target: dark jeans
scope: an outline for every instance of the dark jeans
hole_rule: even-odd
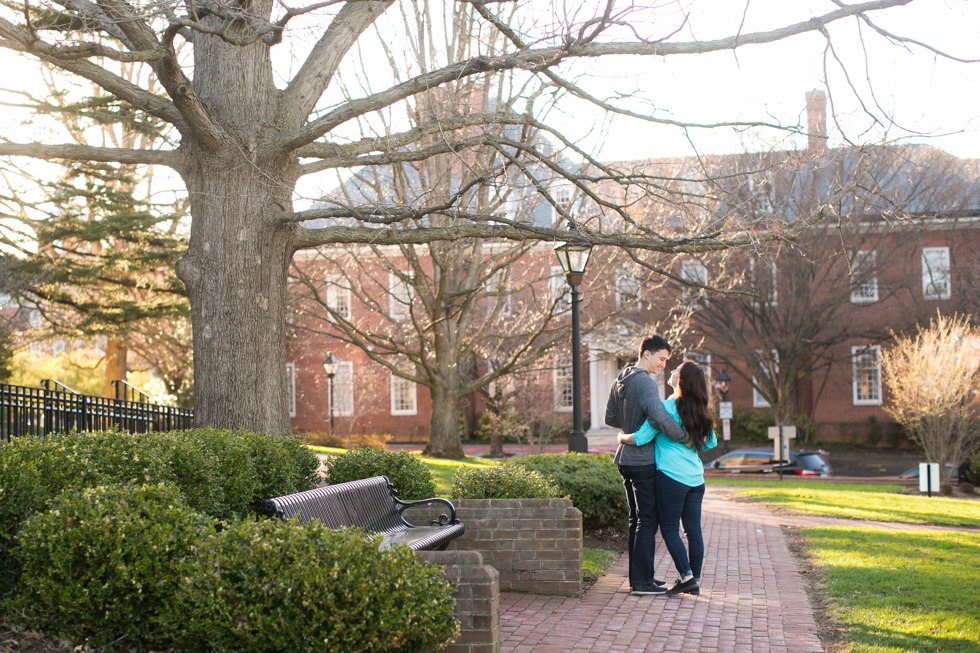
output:
[[[628,543],[629,565],[629,580],[631,588],[652,587],[654,579],[655,537],[658,525],[656,502],[656,466],[651,464],[640,466],[620,465],[619,470],[624,479],[624,483],[629,509],[629,532]]]
[[[662,537],[678,572],[682,577],[690,573],[696,578],[701,578],[704,555],[704,544],[701,525],[701,511],[705,488],[704,484],[694,487],[687,486],[658,471],[656,475],[656,492]],[[690,558],[679,533],[680,522],[682,523],[687,537]]]

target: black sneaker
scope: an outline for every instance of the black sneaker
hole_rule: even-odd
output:
[[[655,595],[668,593],[665,586],[660,586],[652,585],[650,586],[640,586],[632,589],[630,593],[634,595]]]
[[[666,582],[662,580],[657,579],[653,579],[653,584],[658,587],[666,587]]]
[[[666,594],[671,595],[675,595],[685,593],[695,595],[699,595],[699,584],[692,578],[687,581],[682,582],[678,581],[671,589],[666,591]]]

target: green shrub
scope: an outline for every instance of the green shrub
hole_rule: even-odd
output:
[[[387,445],[394,437],[389,434],[376,434],[372,433],[366,434],[353,433],[349,434],[333,433],[326,433],[317,431],[303,433],[303,442],[312,445],[347,449],[358,448],[364,448],[385,449]]]
[[[768,411],[754,410],[750,411],[734,411],[731,426],[732,439],[741,442],[771,442],[768,438],[768,427],[773,425],[774,420]]]
[[[14,537],[26,518],[46,509],[52,500],[64,490],[115,484],[139,485],[167,482],[179,488],[186,502],[194,509],[221,519],[247,514],[266,499],[308,489],[318,484],[319,458],[296,438],[255,434],[240,430],[195,429],[191,430],[135,435],[116,431],[72,433],[38,438],[18,438],[9,443],[0,443],[0,597],[9,594],[18,573],[16,561],[10,557]]]
[[[969,460],[969,467],[966,474],[966,480],[976,486],[980,486],[980,453],[979,453],[972,456]]]
[[[68,488],[77,489],[115,483],[132,484],[168,482],[174,480],[174,475],[166,461],[128,434],[114,431],[93,433],[73,433],[53,436],[16,438],[8,443],[0,443],[0,597],[9,595],[20,569],[11,555],[14,539],[24,521],[33,514],[46,510],[55,497]]]
[[[558,486],[550,479],[537,472],[515,465],[497,465],[483,468],[472,468],[460,467],[456,469],[450,494],[454,498],[487,499],[554,498],[564,496]]]
[[[178,563],[210,530],[210,520],[188,508],[175,487],[161,484],[128,487],[117,485],[65,492],[52,501],[50,509],[29,518],[20,532],[16,556],[22,568],[15,598],[9,602],[8,617],[31,629],[96,648],[115,643],[140,646],[168,644],[159,627],[159,613],[179,584]]]
[[[457,633],[451,584],[444,578],[442,568],[423,562],[407,547],[379,548],[378,542],[353,529],[331,531],[315,522],[303,526],[295,521],[239,521],[197,547],[180,572],[184,582],[174,598],[166,623],[176,639],[177,649],[186,653],[252,652],[305,653],[413,652],[436,649]]]
[[[506,464],[519,466],[538,472],[554,481],[564,496],[569,496],[574,504],[583,513],[583,528],[591,530],[609,527],[624,527],[628,513],[622,478],[610,455],[569,453],[556,455],[543,454],[527,456],[510,461]]]
[[[397,491],[400,499],[407,500],[430,498],[435,496],[436,490],[431,471],[422,463],[418,456],[406,451],[391,451],[362,448],[349,451],[342,455],[330,458],[325,464],[327,481],[331,484],[346,482],[378,476],[386,476]]]

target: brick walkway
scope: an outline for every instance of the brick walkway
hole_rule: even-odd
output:
[[[628,653],[651,651],[706,653],[823,653],[823,648],[815,632],[814,618],[799,575],[779,526],[779,519],[762,507],[728,501],[709,487],[704,504],[704,530],[707,549],[704,576],[700,597],[630,596],[626,579],[626,556],[621,557],[582,599],[504,593],[501,598],[501,653]],[[656,575],[672,584],[677,574],[658,535]]]

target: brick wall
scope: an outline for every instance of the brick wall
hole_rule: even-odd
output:
[[[582,592],[582,514],[568,499],[459,499],[455,501],[457,518],[465,525],[466,533],[451,544],[454,549],[479,551],[485,563],[495,567],[500,574],[500,590],[553,595],[580,596]]]
[[[500,600],[500,590],[499,575],[494,568],[485,564],[480,552],[465,550],[416,552],[419,557],[428,562],[444,566],[446,577],[450,579],[456,588],[454,595],[456,602],[455,615],[460,624],[460,632],[452,644],[441,650],[447,653],[499,653],[500,643],[500,618],[499,614]]]

